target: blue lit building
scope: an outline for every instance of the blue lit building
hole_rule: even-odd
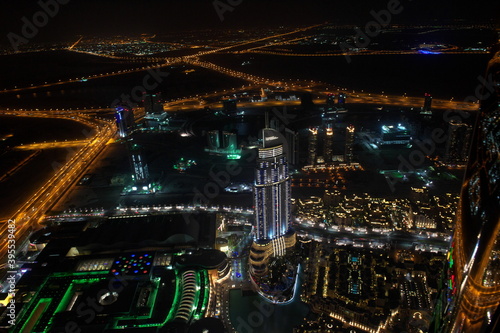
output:
[[[134,116],[132,108],[124,104],[120,104],[116,106],[115,118],[118,129],[118,133],[121,138],[127,137],[130,132],[133,128],[134,124]]]
[[[255,212],[255,230],[254,241],[270,241],[285,235],[288,231],[290,227],[291,217],[291,185],[286,154],[286,139],[277,130],[266,128],[261,131],[262,137],[262,143],[258,150],[257,167],[255,173],[254,200]]]
[[[255,171],[254,198],[255,220],[253,233],[254,241],[250,249],[249,262],[251,281],[258,293],[267,300],[276,303],[286,303],[290,301],[295,293],[297,268],[294,258],[293,250],[296,243],[296,235],[291,226],[291,181],[289,173],[287,158],[287,141],[277,130],[266,128],[261,131],[257,162],[257,167]],[[273,280],[273,276],[284,277],[279,281]]]

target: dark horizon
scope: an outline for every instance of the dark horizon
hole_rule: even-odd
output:
[[[490,4],[485,0],[481,0],[473,5],[457,3],[451,0],[436,3],[429,0],[414,2],[409,0],[395,1],[358,1],[354,3],[320,0],[306,1],[233,1],[234,6],[223,0],[159,1],[155,0],[138,2],[134,1],[59,0],[64,4],[60,4],[56,14],[50,17],[31,41],[36,42],[71,40],[79,35],[93,35],[100,36],[153,34],[204,29],[228,29],[258,27],[266,28],[284,26],[289,27],[330,22],[336,24],[350,24],[363,25],[373,19],[372,11],[379,12],[391,4],[400,9],[399,13],[391,17],[390,24],[420,25],[460,23],[493,25],[499,23],[498,4]],[[4,4],[4,16],[0,28],[1,35],[0,44],[10,44],[7,36],[10,32],[20,35],[24,24],[23,17],[33,23],[33,16],[42,9],[41,3],[50,4],[57,0],[21,1]]]

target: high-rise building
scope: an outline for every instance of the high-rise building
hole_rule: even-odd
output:
[[[252,282],[258,293],[269,300],[278,303],[286,302],[293,298],[296,281],[297,267],[290,261],[291,251],[296,243],[296,236],[291,226],[291,184],[286,153],[287,149],[287,142],[282,134],[272,128],[264,128],[261,132],[261,142],[258,150],[257,167],[255,171],[254,198],[255,220],[253,232],[254,240],[250,249],[249,262],[249,268]],[[278,283],[273,276],[286,276],[287,278]],[[273,266],[278,257],[281,263]]]
[[[160,95],[158,94],[144,94],[143,100],[145,112],[147,114],[160,114],[164,112],[164,108],[162,103],[160,101]]]
[[[326,104],[327,107],[334,107],[336,104],[335,98],[336,98],[335,94],[331,93],[327,95]]]
[[[292,130],[287,127],[285,127],[284,132],[285,137],[288,144],[288,149],[287,154],[288,160],[291,165],[296,165],[298,162],[298,136],[297,132],[296,132]]]
[[[344,161],[347,163],[352,163],[353,161],[353,150],[354,140],[355,128],[353,125],[349,125],[346,129],[346,137],[345,152]]]
[[[328,163],[332,161],[333,151],[333,130],[331,127],[327,127],[325,130],[323,156],[325,163]]]
[[[123,138],[128,136],[135,124],[134,119],[133,109],[125,104],[118,104],[115,109],[115,120],[118,128],[118,132],[119,136]]]
[[[219,155],[225,155],[229,159],[240,159],[242,150],[238,146],[237,137],[236,133],[229,132],[216,130],[212,130],[207,133],[207,137],[208,145],[205,149],[208,153]]]
[[[341,92],[338,96],[338,106],[342,108],[346,107],[345,106],[346,98],[347,98],[346,94],[342,93]]]
[[[484,87],[482,96],[486,97],[481,103],[479,116],[473,136],[472,145],[463,184],[450,255],[451,272],[448,283],[451,287],[450,294],[452,300],[445,312],[444,332],[497,332],[500,324],[500,190],[499,182],[500,178],[500,108],[500,52],[497,52],[494,58],[490,61],[486,77],[492,77],[492,86]]]
[[[426,93],[425,92],[424,98],[424,102],[423,111],[425,112],[429,112],[431,111],[432,101],[432,96],[430,94]]]
[[[308,92],[304,92],[300,97],[301,105],[302,110],[308,112],[309,112],[313,111],[315,104],[314,106],[313,98],[312,94]]]
[[[224,131],[222,134],[223,136],[223,148],[227,150],[228,151],[235,151],[237,148],[237,136],[235,133],[227,132]]]
[[[317,152],[318,129],[319,128],[310,128],[309,130],[308,145],[308,159],[307,161],[308,165],[314,165],[316,164]]]
[[[268,128],[262,129],[262,143],[258,150],[257,167],[255,173],[254,198],[255,214],[255,228],[254,241],[268,242],[276,239],[286,234],[290,228],[291,216],[291,184],[286,153],[287,145],[285,138],[278,131]]]
[[[145,113],[144,120],[147,127],[151,129],[162,129],[162,127],[168,125],[169,121],[167,113],[164,110],[163,104],[161,103],[159,94],[144,94],[143,98],[143,102]]]
[[[220,142],[219,134],[219,130],[212,130],[207,133],[208,146],[210,150],[216,150],[221,147]]]
[[[464,123],[459,122],[452,119],[449,124],[448,138],[446,146],[445,159],[447,163],[455,164],[459,164],[466,163],[468,158],[472,133],[472,127]]]

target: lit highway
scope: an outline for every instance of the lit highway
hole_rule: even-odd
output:
[[[292,81],[274,82],[268,79],[254,76],[205,62],[193,61],[193,64],[214,70],[224,74],[246,80],[251,81],[252,85],[246,86],[245,90],[259,89],[266,86],[271,87],[281,86],[289,91],[304,92],[309,92],[314,94],[313,102],[320,105],[325,103],[327,95],[331,93],[337,94],[342,93],[347,94],[348,102],[352,104],[372,104],[416,108],[420,109],[424,103],[424,97],[414,97],[405,95],[378,94],[355,91],[349,91],[345,88],[341,89],[333,87],[325,91],[325,84],[317,82]],[[236,90],[232,89],[207,94],[180,99],[169,102],[164,105],[166,111],[191,110],[203,107],[220,108],[221,105],[219,101],[208,103],[204,99],[219,99],[225,96],[234,94]],[[454,110],[477,111],[479,106],[477,103],[468,103],[452,99],[449,100],[445,99],[433,99],[433,109],[442,110],[456,109]],[[270,101],[250,102],[238,102],[238,108],[253,107],[263,107],[296,106],[300,105],[300,100],[268,100]]]
[[[303,53],[285,52],[281,52],[262,50],[254,50],[259,48],[255,48],[242,51],[237,52],[239,53],[249,53],[270,55],[281,56],[304,57],[318,57],[361,56],[372,55],[409,55],[422,54],[422,51],[418,50],[369,50],[360,51],[342,52],[320,53]],[[461,51],[454,49],[435,51],[440,54],[484,54],[488,52],[484,51]],[[268,45],[260,47],[261,48],[268,47]]]
[[[60,141],[48,142],[28,144],[18,146],[14,147],[14,149],[19,150],[37,150],[44,149],[59,148],[78,147],[82,146],[88,143],[90,141],[88,140],[76,140],[72,141]]]
[[[51,208],[65,192],[83,173],[87,167],[102,151],[110,139],[114,137],[116,130],[113,121],[95,119],[85,116],[76,115],[70,116],[56,116],[49,114],[37,114],[36,117],[57,118],[74,120],[93,128],[93,135],[84,146],[73,155],[65,164],[60,166],[56,173],[35,193],[30,198],[27,202],[23,204],[11,218],[16,221],[16,229],[15,233],[16,237],[17,250],[19,250],[23,242],[33,229],[39,228],[38,224],[44,216],[45,212]],[[0,248],[0,262],[5,263],[7,247],[7,242],[4,242]],[[2,238],[7,240],[7,223],[3,223],[0,227],[0,233]],[[19,115],[18,113],[13,112],[2,114]],[[25,116],[25,114],[19,114]]]

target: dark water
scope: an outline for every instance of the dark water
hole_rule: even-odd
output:
[[[46,82],[51,82],[70,79],[86,75],[110,72],[123,69],[128,69],[145,65],[140,63],[130,63],[119,60],[62,50],[60,51],[53,51],[30,53],[24,53],[12,55],[5,55],[0,57],[1,61],[0,66],[2,73],[0,80],[0,89],[27,86],[31,84],[37,85]]]
[[[60,140],[72,140],[85,139],[88,127],[79,123],[73,121],[61,119],[51,119],[28,117],[12,117],[0,116],[0,134],[7,133],[14,135],[2,143],[12,147],[22,144],[27,144],[37,142]]]
[[[448,98],[453,97],[462,99],[473,94],[478,83],[477,76],[485,73],[487,63],[490,57],[486,54],[454,55],[380,55],[352,56],[350,64],[344,56],[332,57],[290,57],[255,54],[244,54],[240,55],[226,54],[224,55],[210,55],[207,59],[218,64],[254,74],[275,79],[309,79],[318,80],[350,89],[363,90],[376,93],[402,94],[406,92],[410,95],[420,96],[427,92],[436,97]],[[249,65],[241,66],[244,61],[250,61]]]
[[[485,54],[457,55],[392,55],[352,56],[349,64],[344,57],[288,57],[252,54],[236,55],[232,54],[210,55],[207,59],[224,66],[274,79],[314,79],[352,89],[381,93],[402,94],[406,92],[410,95],[420,96],[427,92],[436,97],[461,99],[474,94],[476,86],[480,83],[476,77],[484,73],[489,56]],[[34,90],[29,90],[18,93],[0,94],[0,107],[27,108],[66,108],[107,107],[123,94],[131,95],[135,87],[142,86],[144,77],[149,73],[145,71]],[[30,82],[53,82],[57,80],[92,73],[101,73],[118,68],[133,68],[139,65],[135,63],[119,64],[93,56],[65,52],[53,53],[48,52],[23,55],[18,61],[9,57],[5,63],[0,63],[0,68],[7,71],[7,76],[2,78],[3,86],[10,86],[19,82],[20,78],[29,78]],[[163,99],[167,100],[240,86],[247,83],[241,80],[212,71],[200,68],[180,65],[173,67],[165,67],[160,70],[169,73],[152,92],[161,92]],[[241,66],[244,61],[250,61],[250,65]],[[190,68],[196,71],[186,73]]]
[[[151,93],[161,92],[162,98],[167,100],[242,86],[244,81],[201,68],[179,65],[150,70],[156,73],[157,80],[149,71],[143,71],[73,83],[53,86],[41,89],[26,90],[14,93],[0,93],[0,108],[19,108],[38,109],[63,108],[108,107],[118,98],[123,95],[131,95],[131,101],[141,104],[143,87],[152,86]],[[58,80],[79,77],[90,74],[102,74],[124,68],[131,69],[143,66],[138,63],[115,63],[108,60],[100,60],[95,56],[76,54],[68,52],[46,52],[24,54],[15,62],[10,55],[5,64],[0,63],[0,69],[8,74],[0,80],[0,89],[17,87],[28,87],[31,83],[40,84],[46,82],[58,82]],[[61,64],[55,64],[53,58]],[[20,81],[19,77],[28,78]],[[148,77],[146,86],[144,79]],[[35,68],[33,63],[41,68]]]
[[[75,108],[80,109],[92,107],[109,107],[115,100],[123,95],[129,95],[131,101],[141,105],[144,78],[151,74],[146,71],[133,73],[67,84],[63,86],[54,86],[41,89],[30,90],[14,93],[0,94],[0,107],[23,108]],[[245,84],[243,81],[200,68],[195,68],[194,72],[186,74],[185,71],[194,68],[185,66],[167,67],[161,68],[162,75],[167,75],[151,92],[161,92],[162,98],[166,100],[211,92]],[[148,79],[148,84],[154,84],[154,80]]]
[[[251,295],[246,295],[240,290],[236,289],[230,291],[230,317],[233,327],[240,333],[262,332],[279,333],[293,333],[293,328],[303,323],[305,318],[309,312],[309,306],[302,302],[300,296],[302,289],[303,277],[299,274],[297,284],[298,282],[296,293],[292,302],[285,305],[280,305],[272,304],[266,301],[260,296],[255,294]]]

